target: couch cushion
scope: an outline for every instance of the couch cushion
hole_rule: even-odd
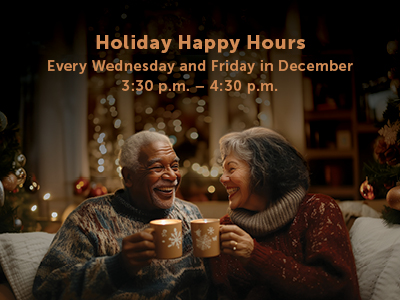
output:
[[[55,235],[43,232],[31,232],[29,233],[8,233],[0,234],[0,263],[4,273],[15,295],[17,300],[33,299],[32,294],[32,288],[37,269],[43,257],[47,251],[54,236]]]
[[[400,225],[387,225],[383,219],[365,217],[361,217],[356,219],[350,231],[350,235],[356,264],[361,296],[363,300],[371,299],[378,300],[397,300],[400,294],[400,278],[399,274],[400,266]]]

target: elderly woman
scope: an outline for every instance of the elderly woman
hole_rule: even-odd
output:
[[[212,259],[213,279],[222,298],[235,299],[360,299],[359,290],[354,258],[347,230],[340,209],[332,198],[321,194],[307,194],[309,183],[309,175],[306,163],[302,157],[282,136],[271,130],[257,127],[240,132],[228,134],[219,139],[224,171],[220,179],[229,194],[229,205],[228,214],[220,219],[221,247],[221,255]]]

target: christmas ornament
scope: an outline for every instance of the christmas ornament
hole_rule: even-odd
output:
[[[6,128],[8,123],[6,115],[4,113],[0,112],[0,132],[1,132]]]
[[[1,180],[0,182],[0,206],[1,208],[4,204],[5,199],[5,195],[3,185]]]
[[[396,187],[394,187],[388,191],[388,192],[386,196],[386,200],[391,208],[395,209],[400,211],[400,182],[398,182]]]
[[[74,186],[74,193],[77,195],[79,195],[83,193],[88,190],[89,184],[89,180],[87,178],[81,177],[77,180],[75,181]]]
[[[360,192],[363,197],[368,200],[373,200],[375,197],[373,186],[369,184],[368,179],[367,179],[361,184],[360,188]]]
[[[15,227],[17,228],[21,228],[22,226],[22,221],[19,219],[15,219],[14,223],[15,221]]]
[[[391,55],[393,55],[397,53],[398,51],[398,41],[389,41],[387,45],[387,52]]]
[[[24,167],[25,163],[26,163],[26,159],[24,155],[24,154],[21,153],[17,153],[15,157],[15,162],[16,167]]]
[[[19,185],[23,185],[26,179],[26,172],[24,168],[21,167],[15,171],[15,174],[18,180],[17,183]]]
[[[2,179],[2,183],[4,187],[4,189],[8,191],[12,191],[16,188],[18,184],[18,180],[17,176],[13,173],[8,173],[10,174]]]
[[[35,175],[29,175],[27,179],[25,183],[25,184],[27,187],[27,189],[26,190],[31,193],[33,193],[37,192],[40,188],[40,186],[36,179]]]
[[[95,184],[92,188],[89,193],[89,197],[97,197],[108,193],[107,188],[101,184]]]

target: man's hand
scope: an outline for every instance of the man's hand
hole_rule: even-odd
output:
[[[145,266],[150,265],[152,259],[156,257],[155,246],[152,233],[155,230],[151,228],[148,228],[143,231],[126,237],[122,241],[122,256],[124,265],[130,275],[132,276],[136,275],[139,270]]]

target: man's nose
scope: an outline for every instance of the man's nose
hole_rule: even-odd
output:
[[[174,170],[170,167],[169,167],[165,169],[165,171],[162,176],[164,180],[165,179],[173,181],[177,179],[177,175]]]

